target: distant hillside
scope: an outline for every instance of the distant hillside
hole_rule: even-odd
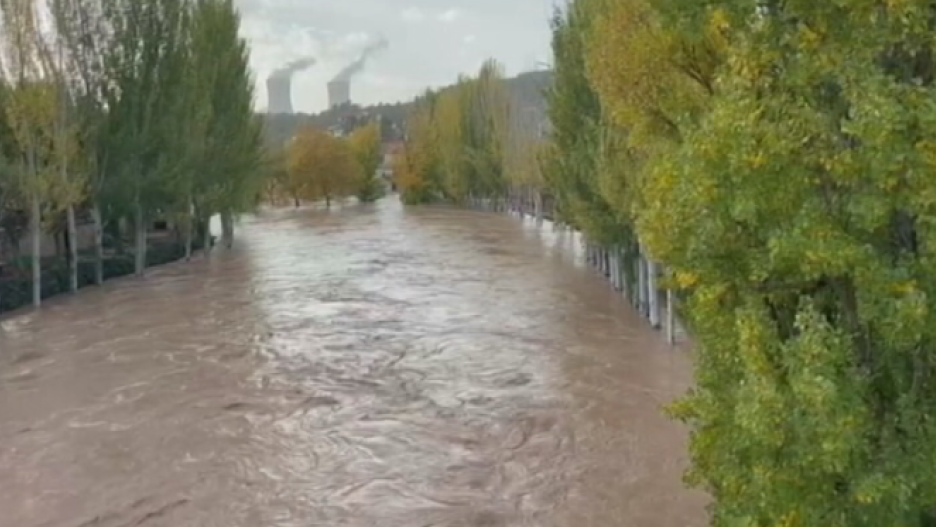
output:
[[[413,105],[413,101],[404,103],[384,104],[363,107],[353,104],[334,108],[315,114],[263,114],[266,125],[266,139],[269,145],[281,145],[292,136],[301,125],[310,124],[323,129],[337,129],[345,132],[354,129],[358,124],[374,119],[379,115],[381,119],[383,136],[387,140],[397,139],[401,137],[406,119]],[[513,104],[520,112],[537,120],[544,120],[546,108],[545,92],[552,79],[552,73],[548,71],[535,71],[525,73],[505,80]]]

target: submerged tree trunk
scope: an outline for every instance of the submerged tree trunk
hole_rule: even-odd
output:
[[[659,292],[657,288],[657,267],[654,261],[648,259],[647,264],[648,314],[648,318],[652,327],[656,329],[660,328],[660,317]]]
[[[135,250],[134,254],[135,260],[135,274],[142,277],[146,268],[147,234],[147,226],[145,223],[145,216],[142,204],[138,202],[136,206],[134,222],[135,238]]]
[[[204,230],[203,237],[203,248],[206,259],[210,255],[213,249],[212,242],[211,223],[211,219],[210,214],[205,221],[203,226]]]
[[[78,277],[79,263],[79,250],[78,252],[79,243],[77,231],[76,216],[74,205],[69,205],[66,209],[67,233],[69,256],[69,283],[71,292],[77,292],[79,285]]]
[[[534,194],[534,201],[533,206],[535,211],[535,215],[537,224],[542,224],[544,217],[544,212],[542,195],[541,191],[537,190]]]
[[[102,285],[104,278],[104,274],[103,270],[104,262],[103,237],[103,224],[100,209],[96,201],[91,208],[91,214],[94,232],[94,246],[95,272],[94,280],[97,285]]]
[[[648,303],[649,303],[648,286],[647,288],[648,276],[646,262],[643,252],[639,251],[636,263],[637,267],[637,285],[638,289],[637,296],[638,311],[644,316],[649,316]]]
[[[193,253],[193,240],[194,226],[192,221],[188,220],[185,226],[183,237],[184,239],[184,257],[186,261],[191,260]]]
[[[193,240],[196,220],[195,205],[190,199],[187,213],[185,216],[184,230],[183,234],[184,252],[184,257],[187,262],[191,259],[193,252]]]
[[[230,249],[233,247],[234,227],[234,222],[232,213],[228,211],[220,213],[220,217],[222,229],[222,241],[226,249]]]
[[[38,196],[33,196],[31,202],[30,218],[31,226],[31,244],[32,260],[31,264],[32,272],[32,295],[33,305],[37,307],[41,306],[42,300],[42,233],[41,210],[41,204]]]
[[[186,261],[190,260],[193,254],[194,218],[190,216],[186,220],[184,227],[183,240],[184,238],[184,257]]]

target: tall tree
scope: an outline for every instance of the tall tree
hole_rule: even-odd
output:
[[[600,163],[605,157],[608,134],[606,129],[607,117],[603,111],[597,92],[589,81],[586,65],[588,42],[595,23],[603,8],[604,0],[576,0],[563,11],[557,9],[552,20],[553,35],[552,46],[555,59],[553,84],[547,92],[548,113],[552,126],[550,145],[543,158],[543,175],[555,197],[562,220],[582,230],[591,241],[609,246],[633,242],[633,236],[627,224],[603,196],[596,175],[597,171],[612,165]]]
[[[52,6],[57,36],[64,47],[66,80],[71,87],[74,118],[72,124],[76,130],[77,158],[70,168],[70,172],[81,171],[86,184],[84,204],[90,212],[94,230],[94,281],[100,285],[104,278],[104,263],[102,198],[104,194],[109,157],[113,137],[108,134],[105,96],[111,87],[105,68],[106,55],[114,44],[105,24],[103,0],[52,0]]]
[[[936,359],[926,351],[934,344],[936,276],[931,263],[934,239],[930,226],[936,220],[933,141],[936,120],[931,5],[923,2],[768,2],[756,11],[750,2],[728,0],[709,2],[663,2],[673,25],[688,35],[703,35],[709,26],[720,27],[726,47],[708,113],[682,129],[683,145],[656,164],[648,178],[648,200],[640,222],[654,253],[679,274],[687,287],[688,312],[697,348],[696,389],[675,411],[693,425],[691,479],[713,493],[715,525],[933,526],[936,480],[928,469],[936,460],[936,429],[930,416],[936,404]]]
[[[33,305],[40,306],[42,298],[42,238],[44,230],[45,208],[55,206],[53,192],[68,190],[59,186],[62,182],[58,180],[61,175],[56,168],[67,152],[63,147],[65,135],[57,129],[61,122],[62,99],[53,64],[49,57],[48,43],[40,30],[40,6],[31,0],[6,0],[0,4],[3,15],[3,29],[5,53],[4,61],[5,71],[10,87],[5,103],[6,116],[17,145],[17,179],[16,186],[28,205],[31,237],[32,295]]]
[[[433,113],[437,94],[428,92],[416,102],[408,120],[403,152],[395,161],[394,176],[402,200],[409,204],[425,203],[438,198],[441,194],[442,184],[441,179],[440,162],[437,150],[438,144],[437,132],[433,122]]]
[[[104,15],[113,39],[112,45],[106,52],[106,73],[111,80],[106,101],[111,147],[109,155],[116,181],[111,187],[116,195],[112,197],[118,212],[131,218],[134,229],[135,273],[142,276],[146,266],[149,220],[171,188],[167,186],[168,179],[177,165],[179,152],[168,149],[175,139],[176,112],[167,111],[187,96],[185,79],[187,63],[184,59],[186,40],[186,0],[162,0],[151,2],[140,2],[132,0],[105,0]]]
[[[325,200],[326,207],[330,207],[333,200],[351,195],[355,189],[355,184],[360,178],[360,168],[346,142],[339,139],[324,131],[311,127],[306,127],[295,136],[289,147],[288,156],[288,168],[292,180],[296,182],[296,192],[305,200]]]
[[[351,150],[361,169],[361,176],[356,193],[358,199],[362,202],[371,202],[377,200],[383,193],[383,183],[379,176],[378,171],[382,161],[383,153],[379,122],[374,122],[357,129],[349,136],[348,141]]]
[[[233,219],[236,214],[250,210],[256,206],[264,186],[264,162],[265,152],[262,123],[253,111],[254,84],[249,67],[249,51],[245,40],[239,35],[240,17],[231,0],[195,0],[193,35],[193,67],[204,76],[205,81],[202,85],[205,123],[204,149],[197,170],[199,179],[195,207],[206,227],[211,216],[216,213],[221,215],[224,243],[229,247],[233,242]]]

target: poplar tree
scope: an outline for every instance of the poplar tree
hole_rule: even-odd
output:
[[[934,524],[936,432],[931,416],[936,408],[936,360],[928,351],[936,336],[936,273],[933,260],[936,184],[932,176],[936,164],[932,8],[927,2],[769,2],[756,11],[750,2],[722,0],[703,3],[671,0],[663,4],[673,26],[698,36],[717,26],[727,47],[707,114],[682,130],[682,145],[654,167],[648,181],[649,202],[640,213],[641,230],[656,255],[676,271],[687,290],[688,312],[697,353],[696,388],[674,411],[693,425],[691,481],[704,486],[714,497],[714,525],[866,526]]]

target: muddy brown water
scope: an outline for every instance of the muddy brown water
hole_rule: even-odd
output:
[[[407,210],[390,200],[371,207],[350,207],[334,211],[267,211],[241,225],[237,247],[210,259],[153,269],[146,278],[121,280],[3,319],[0,331],[0,527],[361,526],[414,527],[598,526],[677,527],[705,525],[704,495],[684,489],[680,479],[685,463],[685,431],[662,415],[660,408],[689,385],[689,366],[685,352],[671,348],[574,255],[574,240],[508,217],[439,209]]]

